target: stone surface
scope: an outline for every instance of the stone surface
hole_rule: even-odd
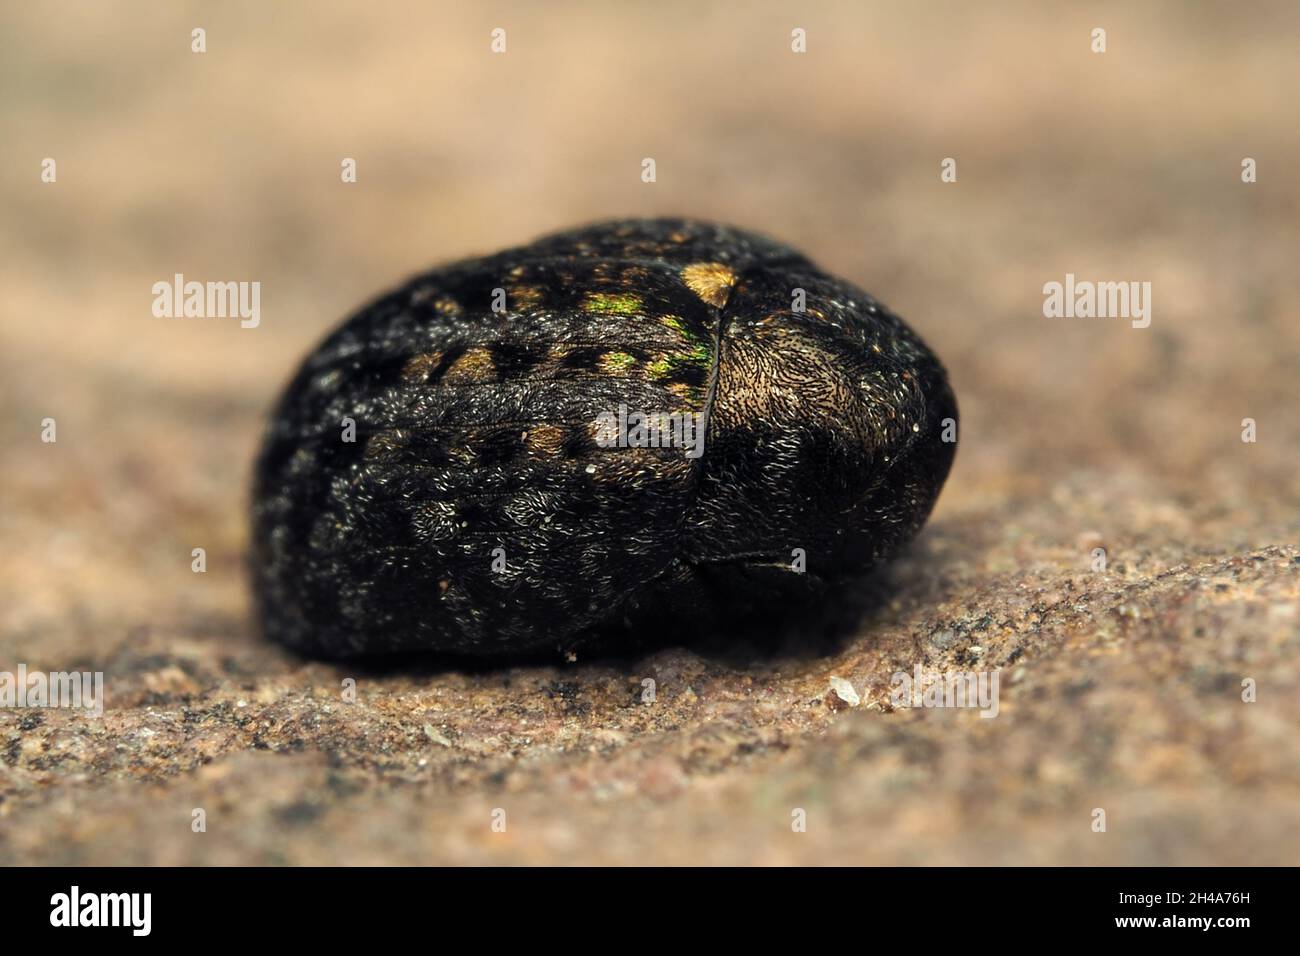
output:
[[[0,669],[104,670],[106,715],[0,710],[0,860],[29,863],[1295,863],[1300,842],[1300,396],[1299,133],[1291,106],[1293,6],[1107,8],[1108,54],[1088,52],[1093,13],[1023,6],[1001,12],[810,9],[808,55],[789,54],[789,13],[761,5],[741,18],[682,5],[654,11],[505,8],[510,53],[490,56],[486,23],[470,12],[373,11],[363,24],[332,6],[305,11],[126,4],[103,10],[3,12],[5,167],[0,255],[3,276]],[[694,651],[667,645],[640,658],[479,671],[346,668],[302,661],[252,636],[244,571],[248,471],[265,411],[304,350],[364,296],[424,267],[607,215],[688,213],[772,232],[896,307],[945,360],[962,403],[961,450],[931,522],[903,558],[816,617]],[[150,287],[174,275],[263,282],[262,324],[152,318]],[[1042,285],[1065,277],[1153,282],[1153,322],[1043,318]],[[891,677],[916,667],[998,671],[999,713],[892,706]],[[832,676],[851,682],[859,707],[829,701]],[[210,52],[189,54],[189,30],[205,20]],[[358,158],[358,184],[339,183],[339,161]],[[939,160],[958,158],[958,183],[939,183]],[[1259,160],[1260,182],[1240,183],[1242,157]],[[640,159],[658,158],[658,183],[640,183]],[[38,181],[44,156],[58,159],[58,184]],[[58,443],[39,442],[44,417],[58,419]],[[207,549],[207,573],[190,572],[192,548]],[[1240,441],[1245,417],[1257,420],[1258,441]],[[1242,702],[1242,679],[1256,681],[1258,702]],[[193,809],[206,811],[207,832],[191,832]]]

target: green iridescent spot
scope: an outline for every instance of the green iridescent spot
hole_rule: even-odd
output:
[[[640,314],[644,308],[642,301],[638,295],[624,293],[589,293],[585,298],[584,311],[596,313],[603,313],[627,315]]]
[[[647,372],[651,379],[659,379],[666,378],[672,371],[672,363],[667,357],[656,361],[647,366]]]
[[[611,373],[618,373],[627,371],[636,365],[636,357],[629,353],[620,351],[611,351],[603,354],[600,361],[601,370]]]
[[[658,380],[667,378],[684,368],[695,367],[701,367],[708,369],[711,363],[711,351],[707,344],[697,344],[691,352],[684,354],[670,355],[651,363],[646,367],[648,376],[652,379]]]

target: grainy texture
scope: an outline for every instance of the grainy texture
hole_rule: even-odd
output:
[[[104,669],[106,716],[0,711],[0,860],[20,862],[1295,863],[1300,843],[1300,277],[1300,129],[1294,120],[1295,4],[1012,5],[800,5],[809,54],[789,53],[790,5],[497,5],[511,52],[488,54],[490,22],[470,7],[328,5],[135,3],[4,5],[0,52],[2,330],[0,667]],[[940,351],[962,405],[961,451],[933,515],[911,548],[837,612],[824,642],[817,619],[790,623],[791,647],[691,652],[669,646],[635,658],[487,672],[384,670],[306,663],[255,636],[246,581],[248,478],[264,421],[290,367],[327,332],[321,323],[430,264],[605,216],[687,213],[771,233],[884,299]],[[887,708],[890,675],[916,665],[1002,668],[1000,713]],[[152,318],[149,286],[179,270],[196,279],[262,280],[262,325]],[[1153,324],[1043,318],[1041,286],[1066,275],[1153,281]],[[828,699],[831,676],[849,680],[863,700],[856,709]],[[39,158],[59,158],[58,186],[39,183]],[[209,54],[187,52],[195,23],[209,28]],[[59,443],[39,443],[40,419],[58,417]],[[337,181],[343,156],[358,158],[358,184]],[[1260,182],[1240,183],[1241,157],[1258,158]],[[1089,31],[1106,26],[1111,51],[1091,54]],[[939,160],[958,159],[958,182],[939,182]],[[658,183],[639,182],[645,155],[658,158]],[[190,550],[207,548],[208,572],[191,573]],[[1258,442],[1240,442],[1242,418],[1258,421]],[[808,810],[807,833],[790,832],[794,807]],[[490,831],[492,808],[508,811],[507,833]],[[1108,832],[1091,832],[1093,807],[1107,809]],[[193,808],[207,809],[207,833],[191,832]],[[1241,702],[1244,677],[1258,681],[1258,702]],[[1110,554],[1104,574],[1089,568],[1094,547]]]
[[[334,658],[422,651],[500,659],[594,647],[628,652],[630,633],[708,626],[806,601],[893,554],[924,522],[950,469],[958,433],[955,402],[942,367],[911,330],[867,293],[822,272],[795,251],[732,227],[681,219],[639,219],[592,225],[426,273],[360,310],[308,356],[271,416],[253,490],[252,566],[259,616],[267,635],[305,652]]]

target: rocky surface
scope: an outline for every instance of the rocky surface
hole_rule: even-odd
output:
[[[3,265],[0,670],[103,670],[108,706],[102,718],[63,710],[0,709],[0,860],[22,863],[1296,863],[1300,842],[1300,280],[1300,186],[1292,175],[1300,143],[1290,104],[1295,9],[1158,6],[1077,14],[1028,6],[1000,12],[814,9],[797,25],[777,6],[734,17],[683,6],[547,15],[505,7],[510,52],[494,58],[475,12],[374,11],[363,24],[339,7],[303,12],[126,5],[115,11],[4,11],[0,122],[7,131]],[[904,557],[830,603],[761,634],[720,635],[708,648],[663,647],[634,657],[472,671],[414,662],[367,668],[305,662],[261,641],[251,628],[244,573],[248,471],[264,412],[300,355],[348,310],[409,272],[591,218],[670,212],[712,217],[770,232],[865,286],[909,319],[948,364],[964,417],[957,463],[931,523]],[[153,318],[150,287],[174,275],[263,283],[261,323]],[[1042,285],[1065,277],[1152,281],[1153,323],[1043,317]],[[895,706],[890,680],[917,667],[998,674],[998,711]],[[789,53],[790,27],[809,30],[809,54]],[[1107,27],[1109,52],[1089,52],[1089,29]],[[207,27],[209,53],[188,52],[194,25]],[[358,158],[358,183],[339,183],[339,161]],[[939,183],[939,160],[958,158],[958,182]],[[640,183],[640,159],[657,157],[659,182]],[[1258,159],[1260,182],[1240,182],[1242,157]],[[44,156],[58,159],[58,183],[39,182]],[[57,443],[41,442],[43,418],[57,419]]]

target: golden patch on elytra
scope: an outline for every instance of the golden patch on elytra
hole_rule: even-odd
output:
[[[736,280],[736,274],[731,268],[723,264],[714,262],[703,262],[687,265],[682,270],[682,278],[687,287],[706,303],[717,308],[725,306]]]
[[[703,389],[699,386],[690,384],[686,382],[673,382],[666,385],[666,390],[676,398],[690,405],[698,405],[703,395]]]
[[[448,296],[440,296],[434,301],[433,306],[436,312],[443,316],[454,317],[462,315],[464,310],[460,303],[454,299]]]
[[[545,298],[545,290],[539,286],[533,285],[521,285],[512,287],[509,291],[509,299],[516,308],[527,309],[533,308],[540,304]]]
[[[440,350],[427,353],[415,355],[407,361],[401,373],[404,380],[414,382],[424,382],[432,371],[442,360],[443,354]]]
[[[496,366],[490,351],[483,347],[473,347],[468,349],[451,364],[443,378],[443,383],[456,384],[490,382],[496,378]]]
[[[524,442],[530,453],[546,457],[556,457],[562,452],[567,433],[565,428],[554,424],[541,423],[531,427],[524,435]]]

